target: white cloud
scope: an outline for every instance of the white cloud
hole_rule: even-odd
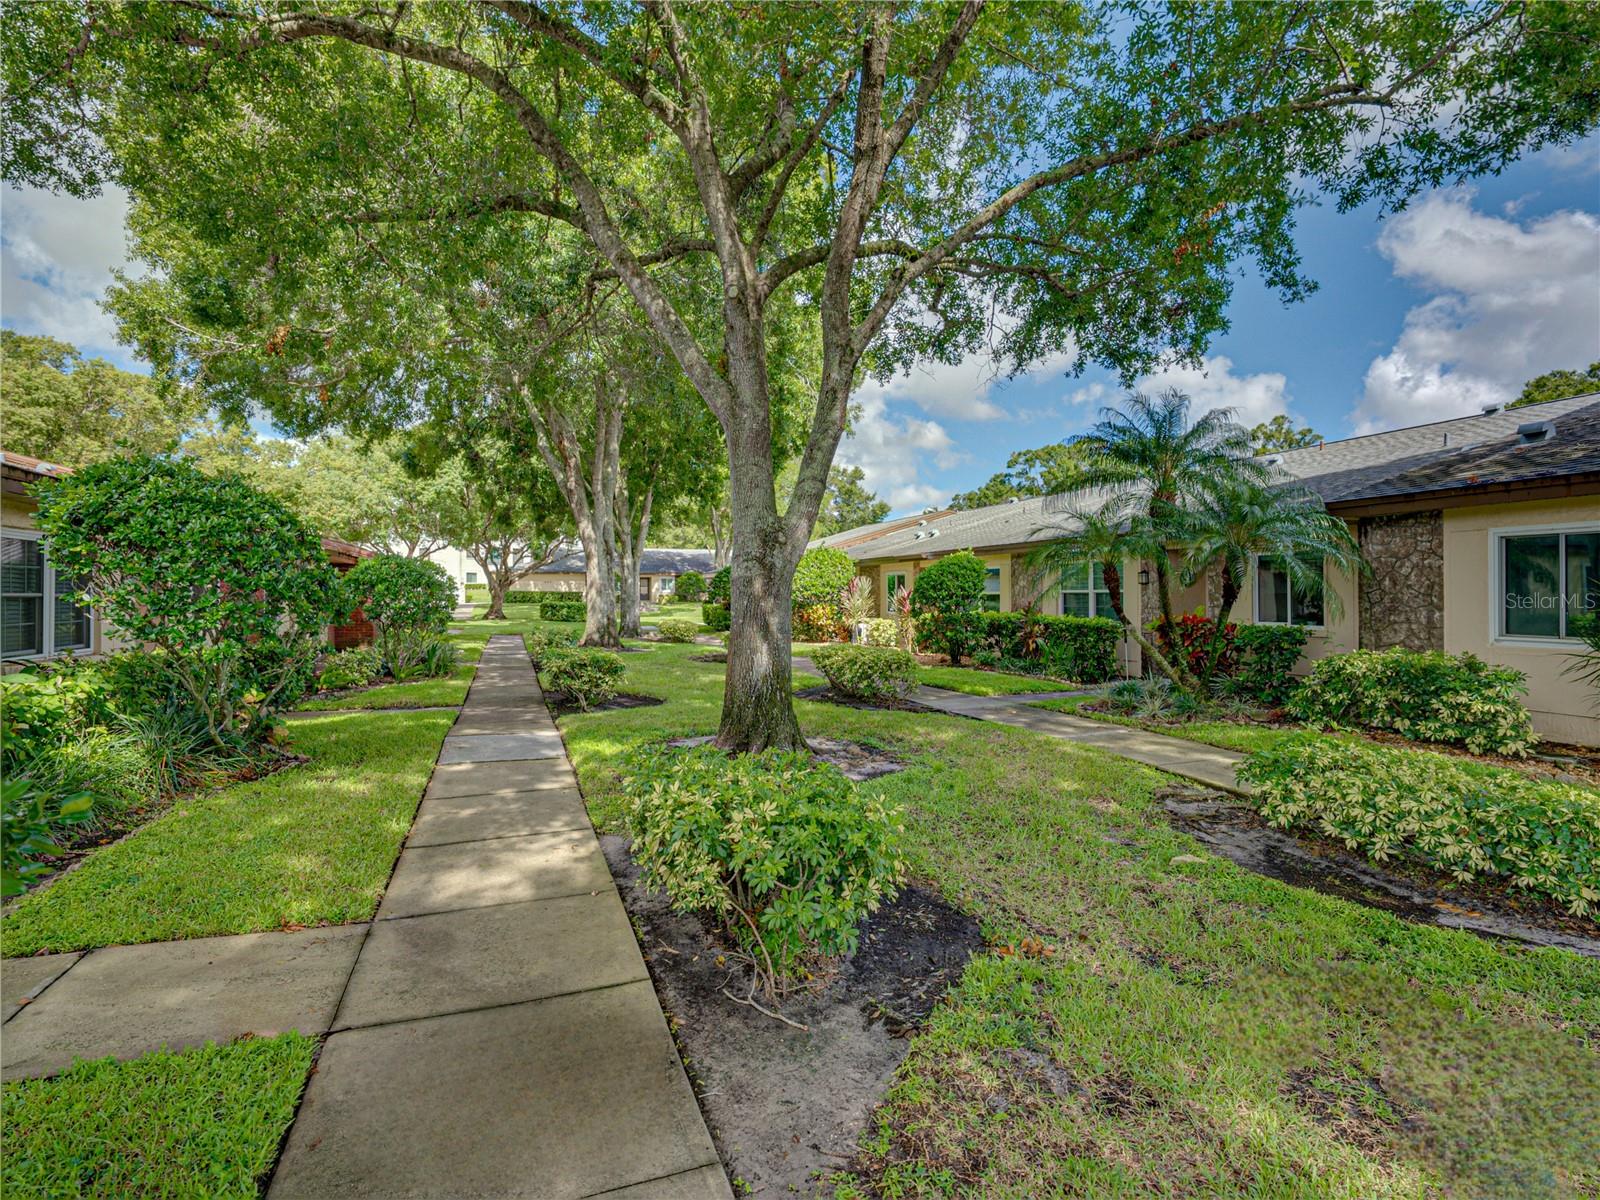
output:
[[[918,481],[919,467],[926,458],[943,470],[963,460],[948,432],[937,421],[890,413],[887,408],[888,389],[870,384],[856,393],[857,411],[850,432],[842,442],[836,457],[841,464],[861,467],[866,487],[886,499],[896,512],[915,510],[946,500],[950,493]]]
[[[1553,369],[1581,367],[1600,356],[1600,215],[1566,210],[1522,223],[1476,211],[1471,190],[1438,193],[1388,221],[1377,244],[1398,275],[1436,294],[1409,312],[1395,347],[1369,364],[1364,394],[1352,417],[1357,434],[1473,413],[1486,403],[1512,400],[1527,379]]]
[[[989,391],[1001,373],[988,355],[971,355],[956,364],[934,362],[917,364],[886,382],[868,381],[857,395],[876,390],[885,398],[913,404],[932,415],[949,419],[987,421],[1002,419],[1007,414],[987,398]]]
[[[117,347],[115,323],[98,305],[110,281],[112,269],[124,266],[127,258],[124,226],[128,204],[125,192],[112,188],[86,201],[34,189],[6,186],[0,192],[0,313],[7,325],[21,332],[48,335],[103,352]]]
[[[1168,388],[1176,388],[1189,396],[1194,414],[1221,408],[1233,408],[1236,420],[1249,427],[1288,412],[1287,376],[1276,372],[1264,372],[1246,375],[1235,374],[1233,361],[1226,355],[1205,356],[1198,366],[1173,365],[1146,376],[1139,381],[1138,390],[1150,395]]]

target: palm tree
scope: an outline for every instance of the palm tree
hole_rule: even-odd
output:
[[[1029,569],[1057,575],[1086,562],[1100,566],[1106,591],[1117,619],[1155,667],[1182,689],[1192,684],[1180,660],[1154,645],[1127,615],[1121,570],[1123,562],[1165,554],[1165,540],[1154,528],[1138,496],[1112,492],[1100,505],[1092,502],[1065,512],[1059,523],[1034,530],[1035,536],[1046,535],[1051,539],[1035,547],[1024,557]]]
[[[1189,421],[1190,398],[1179,390],[1169,388],[1154,399],[1140,394],[1129,396],[1120,406],[1103,409],[1099,423],[1073,444],[1082,454],[1081,476],[1084,489],[1110,488],[1120,501],[1136,502],[1157,542],[1153,555],[1161,620],[1159,638],[1170,655],[1173,623],[1169,561],[1165,546],[1177,539],[1184,507],[1200,502],[1217,489],[1238,480],[1265,483],[1269,474],[1266,466],[1252,459],[1251,433],[1233,419],[1232,409],[1212,409]]]
[[[1222,652],[1225,626],[1243,587],[1246,572],[1254,558],[1269,558],[1281,563],[1294,592],[1315,595],[1324,593],[1324,566],[1352,574],[1369,570],[1355,538],[1345,521],[1327,512],[1319,496],[1290,482],[1264,483],[1248,477],[1218,478],[1193,498],[1178,517],[1174,530],[1185,551],[1182,579],[1185,587],[1205,576],[1214,565],[1220,568],[1221,588],[1219,608],[1200,683],[1208,684]],[[1330,615],[1339,613],[1338,593],[1327,592],[1324,601]]]

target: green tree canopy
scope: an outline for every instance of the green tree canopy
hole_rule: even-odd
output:
[[[1277,414],[1270,421],[1256,424],[1250,431],[1251,444],[1254,453],[1259,454],[1309,447],[1317,444],[1323,440],[1322,435],[1308,426],[1297,427],[1285,414]]]
[[[849,529],[874,524],[889,516],[890,506],[865,486],[863,470],[857,466],[835,465],[830,471],[828,485],[813,533],[814,537],[823,537]]]
[[[151,378],[116,368],[101,358],[85,359],[73,345],[51,338],[23,335],[11,330],[0,331],[0,405],[5,417],[5,449],[74,468],[115,456],[153,454],[169,449],[196,423],[202,407],[197,395],[183,388],[160,390]]]
[[[956,509],[971,509],[1005,502],[1010,499],[1062,494],[1082,485],[1082,461],[1078,450],[1072,443],[1053,443],[1036,449],[1018,451],[1008,458],[1005,471],[994,474],[986,483],[971,491],[955,494],[949,506]]]
[[[1600,391],[1600,362],[1590,363],[1585,371],[1557,370],[1545,373],[1528,381],[1517,398],[1506,407],[1512,409],[1545,401],[1560,399]]]

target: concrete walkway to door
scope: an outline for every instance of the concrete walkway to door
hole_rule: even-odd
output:
[[[491,637],[462,712],[448,738],[376,919],[358,957],[269,1191],[269,1197],[590,1197],[730,1198],[730,1189],[675,1047],[520,637]]]

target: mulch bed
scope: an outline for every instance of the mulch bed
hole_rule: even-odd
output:
[[[640,694],[619,693],[607,701],[591,704],[586,710],[563,693],[546,693],[546,701],[556,718],[577,714],[657,706],[664,703],[664,699]]]
[[[1571,915],[1554,902],[1485,879],[1466,884],[1426,865],[1394,859],[1379,865],[1334,841],[1305,832],[1276,829],[1236,798],[1202,788],[1179,785],[1156,793],[1175,826],[1193,835],[1214,852],[1256,873],[1384,910],[1418,922],[1465,929],[1480,935],[1563,947],[1600,958],[1600,923]]]
[[[719,933],[698,916],[674,912],[664,894],[642,887],[625,838],[608,834],[599,840],[636,930],[659,997],[669,1017],[726,1169],[756,1196],[811,1195],[818,1175],[844,1166],[854,1154],[855,1143],[905,1053],[907,1035],[919,1028],[946,989],[958,979],[969,957],[986,949],[978,922],[950,905],[933,888],[913,883],[864,923],[859,950],[817,989],[786,998],[782,1015],[807,1028],[799,1030],[726,998],[723,988],[742,998],[750,986],[744,969],[726,954]]]
[[[690,656],[688,660],[692,662],[726,664],[728,660],[727,652],[721,652],[719,653],[714,653]]]
[[[807,743],[816,757],[837,767],[849,778],[861,782],[903,770],[909,765],[886,750],[860,743],[828,738],[811,738]],[[712,735],[673,739],[665,743],[668,747],[686,749],[710,744],[715,740]]]
[[[793,693],[796,699],[819,701],[862,710],[884,710],[928,713],[936,711],[913,701],[895,698],[869,699],[849,696],[836,692],[828,685],[817,685]]]

